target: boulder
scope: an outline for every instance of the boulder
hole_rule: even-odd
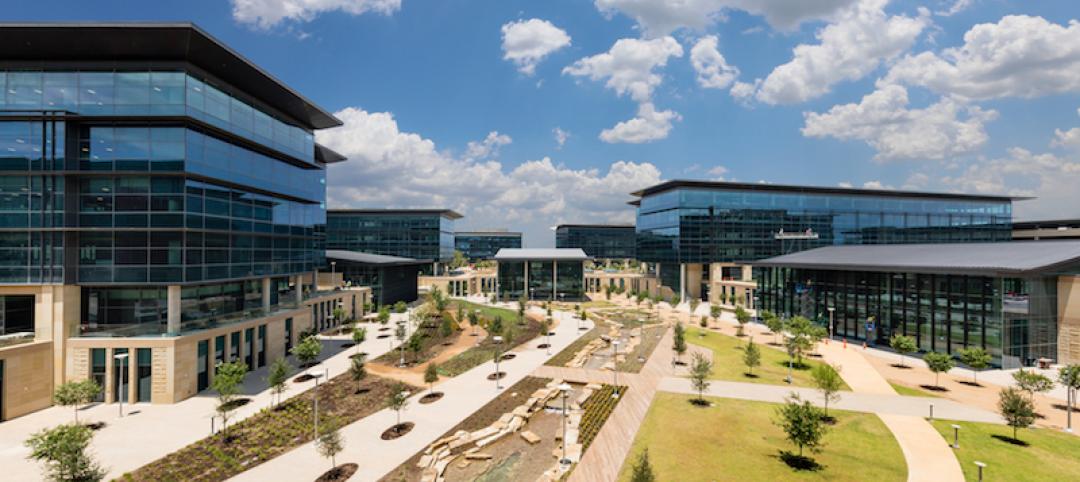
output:
[[[540,442],[541,438],[533,432],[527,430],[520,433],[521,438],[530,444],[536,444]]]
[[[430,466],[434,458],[430,455],[423,455],[417,463],[417,467],[422,469]]]
[[[525,418],[529,418],[529,407],[522,405],[517,407],[512,411],[512,415],[516,417]]]
[[[435,482],[438,476],[434,468],[427,468],[422,472],[420,480],[422,482]]]

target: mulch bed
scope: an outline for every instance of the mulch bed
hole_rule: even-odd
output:
[[[486,379],[491,380],[501,379],[505,377],[506,373],[501,371],[499,372],[493,373],[488,375]]]
[[[393,440],[402,437],[411,431],[416,425],[412,422],[405,422],[392,426],[381,434],[381,440]]]
[[[226,406],[229,409],[235,409],[246,405],[251,402],[251,398],[236,398],[229,402]]]
[[[950,390],[947,387],[924,384],[920,385],[920,387],[926,390],[937,392],[946,392]]]
[[[294,379],[293,382],[296,383],[302,383],[310,381],[318,377],[314,376],[316,375],[306,374],[302,374]]]
[[[425,395],[419,399],[419,403],[424,404],[429,404],[439,400],[444,396],[444,392],[432,392]]]
[[[104,422],[96,422],[94,423],[86,424],[87,427],[94,431],[96,431],[105,428],[107,424]]]
[[[224,481],[297,447],[313,440],[311,425],[313,410],[312,396],[318,396],[320,417],[337,419],[345,426],[380,410],[385,406],[384,402],[398,382],[370,374],[365,383],[370,390],[362,395],[354,395],[357,385],[346,373],[322,382],[317,390],[309,391],[285,400],[278,409],[262,411],[230,426],[228,443],[221,432],[193,443],[127,474],[122,481]]]
[[[385,339],[390,337],[390,335],[388,334],[381,334],[377,336],[377,339]]]
[[[354,463],[346,463],[333,468],[320,476],[315,482],[343,482],[347,480],[358,471],[358,464]]]
[[[546,349],[550,347],[551,345],[547,343],[544,343],[537,345],[537,348],[540,349]]]

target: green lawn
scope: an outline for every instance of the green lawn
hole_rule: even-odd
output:
[[[928,397],[933,398],[942,398],[940,395],[933,392],[916,388],[912,388],[907,386],[891,382],[888,382],[898,394],[904,396]]]
[[[892,435],[876,415],[830,410],[830,415],[837,417],[837,422],[825,436],[823,451],[811,455],[821,467],[814,471],[792,469],[780,459],[781,451],[797,451],[773,422],[778,404],[709,397],[714,406],[702,408],[691,405],[689,401],[693,396],[659,392],[654,398],[621,471],[619,481],[628,482],[633,463],[644,448],[648,447],[651,464],[658,481],[705,481],[726,480],[775,482],[792,480],[902,482],[908,478],[904,456]]]
[[[783,385],[788,372],[788,356],[785,352],[766,345],[772,338],[756,340],[761,352],[761,365],[753,369],[755,377],[745,376],[746,367],[743,361],[744,348],[749,338],[738,338],[711,331],[705,331],[705,336],[698,336],[702,332],[696,327],[688,327],[686,337],[687,342],[711,349],[713,353],[713,379],[779,385]],[[813,387],[810,370],[821,362],[804,358],[804,365],[793,370],[793,386]],[[851,390],[845,383],[842,390]]]
[[[978,469],[974,464],[975,460],[987,464],[983,480],[1016,482],[1021,481],[1055,481],[1074,480],[1080,473],[1080,438],[1074,435],[1048,429],[1020,429],[1017,437],[1030,445],[1023,446],[1010,443],[1012,429],[1008,426],[992,424],[935,420],[932,424],[950,444],[953,439],[953,423],[960,426],[960,449],[955,451],[967,481],[977,481]]]
[[[517,320],[517,312],[513,310],[488,306],[461,300],[453,300],[448,310],[453,313],[456,313],[457,305],[461,305],[465,312],[467,317],[467,313],[480,308],[480,318],[487,320],[493,319],[496,316],[501,316],[505,322]]]

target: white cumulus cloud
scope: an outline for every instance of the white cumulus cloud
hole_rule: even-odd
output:
[[[909,50],[929,22],[925,9],[917,18],[901,15],[889,16],[883,11],[889,0],[860,0],[858,3],[837,13],[830,23],[816,33],[817,44],[800,44],[794,48],[792,60],[775,68],[761,83],[754,98],[768,104],[789,104],[807,101],[828,93],[839,82],[858,80],[874,71],[884,62],[897,57]]]
[[[521,73],[530,76],[534,74],[537,64],[550,54],[571,44],[571,37],[563,30],[545,20],[535,18],[526,20],[519,20],[505,24],[501,27],[502,37],[502,49],[504,53],[504,59],[513,62]]]
[[[893,66],[882,82],[920,86],[941,94],[975,100],[1011,97],[1031,98],[1054,94],[1080,92],[1080,23],[1073,19],[1067,26],[1053,23],[1042,17],[1020,16],[1004,16],[996,23],[987,23],[975,25],[965,33],[963,46],[944,49],[941,53],[927,52],[906,56]]]
[[[633,18],[648,37],[663,36],[680,29],[701,30],[724,18],[724,9],[738,9],[753,15],[762,16],[774,28],[787,31],[793,30],[803,22],[828,18],[838,10],[850,5],[858,0],[595,0],[595,4],[601,12],[610,15],[618,12]]]
[[[947,97],[923,109],[910,109],[907,90],[901,86],[888,85],[862,98],[862,102],[835,106],[825,113],[805,113],[805,124],[801,132],[808,137],[830,137],[842,140],[862,140],[877,151],[876,160],[925,159],[940,160],[971,153],[985,144],[988,139],[983,124],[996,118],[996,111],[967,106]]]
[[[620,95],[629,95],[638,102],[644,102],[650,99],[653,91],[662,81],[662,76],[653,70],[665,66],[670,57],[682,57],[683,50],[680,44],[673,38],[669,36],[650,40],[627,38],[617,40],[608,52],[580,59],[563,69],[563,74],[584,77],[597,81],[606,79],[606,86]]]
[[[696,73],[696,79],[699,85],[706,88],[724,89],[731,85],[739,75],[739,68],[727,64],[725,57],[718,51],[718,36],[710,35],[699,39],[691,49],[690,56],[691,63]]]
[[[369,12],[391,15],[401,8],[401,0],[232,0],[232,16],[237,22],[253,25],[259,28],[268,29],[273,27],[286,20],[305,22],[312,20],[321,13],[339,11],[353,15],[359,15]]]
[[[630,192],[661,182],[661,173],[653,164],[615,161],[605,169],[572,169],[558,164],[548,157],[526,161],[510,169],[492,157],[498,155],[496,147],[510,142],[509,137],[493,132],[467,149],[466,155],[459,157],[437,149],[435,143],[415,133],[401,131],[392,114],[350,107],[335,113],[345,126],[318,132],[318,141],[348,157],[348,161],[330,165],[328,175],[328,202],[331,207],[440,207],[454,209],[467,216],[457,224],[462,227],[499,225],[524,230],[530,245],[551,245],[549,226],[565,222],[633,222],[634,211],[626,205]],[[481,157],[470,157],[470,150]]]
[[[640,105],[636,116],[629,120],[620,122],[613,127],[602,131],[599,137],[603,141],[609,143],[645,143],[666,138],[672,128],[672,122],[681,120],[681,116],[672,110],[657,111],[652,103],[647,102]]]
[[[571,133],[559,127],[555,127],[552,131],[553,136],[557,144],[557,149],[561,149],[565,144],[571,135]]]

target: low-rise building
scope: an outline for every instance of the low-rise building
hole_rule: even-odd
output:
[[[494,256],[498,264],[497,287],[499,299],[512,300],[524,297],[533,300],[580,300],[585,298],[585,288],[584,263],[591,259],[580,249],[559,249],[502,249]]]
[[[372,301],[376,306],[391,305],[400,301],[408,303],[418,299],[418,278],[420,270],[431,264],[431,260],[421,260],[340,250],[328,250],[326,254],[327,262],[332,263],[331,274],[340,276],[339,281],[347,286],[362,286],[370,288],[372,292]]]

